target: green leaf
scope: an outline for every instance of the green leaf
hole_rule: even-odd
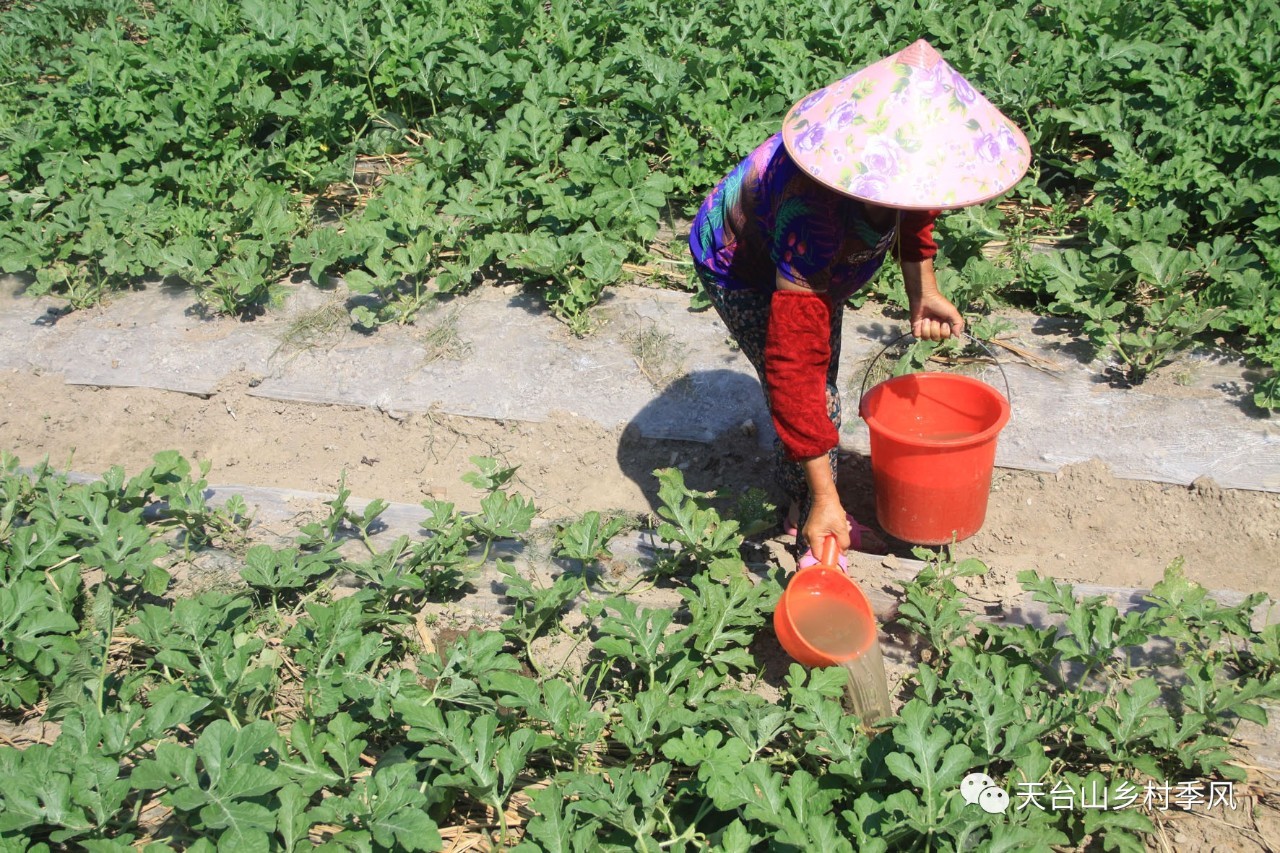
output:
[[[236,731],[226,720],[217,720],[204,729],[192,748],[165,741],[157,746],[154,758],[140,761],[130,777],[131,787],[141,790],[168,789],[161,800],[196,819],[198,827],[217,832],[223,843],[234,844],[241,849],[263,849],[266,844],[266,835],[276,829],[276,817],[260,798],[286,785],[286,777],[266,765],[266,758],[280,754],[280,739],[271,723],[261,720]]]
[[[339,560],[336,543],[328,543],[319,552],[305,554],[294,548],[277,550],[267,545],[253,545],[245,554],[245,566],[239,574],[249,585],[275,592],[290,589],[299,589],[313,583],[314,579],[331,571]]]
[[[483,491],[491,492],[504,488],[518,470],[519,466],[509,467],[503,465],[496,460],[488,457],[472,456],[469,461],[476,467],[475,471],[464,473],[461,478],[466,482]]]
[[[612,556],[608,548],[609,541],[628,526],[628,520],[618,515],[603,521],[600,513],[593,511],[589,511],[576,521],[559,529],[557,533],[558,556],[590,562]]]
[[[393,764],[385,768],[375,768],[374,774],[360,782],[349,801],[359,804],[356,813],[378,844],[386,848],[414,851],[432,851],[440,849],[443,843],[436,825],[427,814],[428,799],[418,782],[412,764]]]
[[[0,795],[0,833],[8,834],[46,825],[70,830],[65,837],[72,837],[92,829],[94,825],[84,807],[74,801],[72,796],[73,768],[59,766],[63,758],[46,744],[35,744],[22,751],[7,749],[0,753],[0,773],[7,781]]]
[[[637,664],[652,666],[660,661],[663,651],[666,629],[674,617],[674,611],[661,609],[641,609],[630,599],[612,598],[605,601],[605,606],[616,614],[600,620],[596,627],[601,636],[595,643],[596,649],[607,655],[621,657]]]
[[[748,853],[756,848],[759,843],[765,840],[764,837],[755,835],[747,830],[741,820],[736,819],[720,832],[717,847],[729,853]]]
[[[891,734],[900,751],[886,756],[885,763],[896,778],[910,784],[919,791],[923,808],[922,821],[926,826],[936,824],[942,817],[947,799],[957,794],[961,777],[972,767],[974,756],[972,750],[964,744],[952,743],[950,733],[938,724],[934,709],[920,700],[912,698],[903,708]]]
[[[516,780],[536,742],[535,733],[528,729],[516,729],[509,734],[497,732],[498,719],[490,714],[473,715],[462,711],[448,711],[445,715],[446,728],[442,735],[432,735],[430,743],[421,750],[422,757],[442,762],[448,770],[437,777],[437,784],[459,788],[495,807],[501,807],[509,797]]]
[[[1102,837],[1102,849],[1120,851],[1124,853],[1143,853],[1148,849],[1144,838],[1156,831],[1150,818],[1135,809],[1111,810],[1100,810],[1094,809],[1084,811],[1083,825],[1085,832]]]
[[[334,787],[345,778],[330,766],[326,752],[331,741],[322,733],[317,737],[313,724],[306,720],[297,720],[289,731],[287,741],[290,751],[280,757],[278,767],[293,780],[292,785],[308,798],[323,789]]]
[[[580,851],[593,849],[597,846],[596,831],[601,821],[586,814],[580,803],[570,799],[566,792],[553,784],[549,787],[537,789],[532,795],[531,804],[536,814],[528,823],[524,840],[513,849],[520,851],[545,851],[549,853],[576,853]]]
[[[284,638],[285,644],[297,650],[295,660],[307,672],[304,682],[307,702],[313,713],[323,717],[336,713],[343,702],[368,700],[384,689],[383,680],[375,675],[382,660],[391,650],[391,645],[380,631],[367,630],[376,624],[376,618],[365,613],[359,595],[336,600],[332,605],[307,604],[307,615],[300,619]]]
[[[493,539],[514,538],[519,534],[527,531],[537,510],[533,503],[518,495],[509,496],[500,491],[492,491],[481,500],[481,513],[469,517],[468,521],[480,535]]]
[[[518,572],[513,564],[499,560],[496,568],[505,580],[506,596],[513,601],[512,615],[502,626],[503,631],[518,638],[526,647],[558,620],[563,610],[578,594],[582,587],[581,581],[566,574],[559,575],[547,587],[537,587]]]
[[[276,815],[276,833],[280,836],[284,851],[301,850],[308,841],[310,828],[317,822],[317,816],[309,811],[310,798],[297,784],[287,784],[280,789],[277,795],[279,806]]]
[[[1170,247],[1152,243],[1141,243],[1124,252],[1137,272],[1162,292],[1171,294],[1182,285],[1187,275],[1195,267],[1196,257],[1193,252],[1176,250]]]
[[[747,745],[737,738],[726,739],[722,733],[714,730],[700,734],[686,729],[679,739],[667,740],[660,749],[664,756],[696,770],[703,782],[718,776],[729,776],[739,773],[744,765],[751,759],[751,752]]]

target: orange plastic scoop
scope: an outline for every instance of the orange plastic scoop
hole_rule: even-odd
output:
[[[861,657],[873,648],[879,650],[875,617],[869,601],[861,588],[838,567],[839,546],[834,536],[824,541],[818,564],[801,569],[794,574],[780,598],[774,614],[775,633],[783,649],[799,663],[812,667],[824,667],[843,664]]]

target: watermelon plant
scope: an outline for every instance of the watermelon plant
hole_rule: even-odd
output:
[[[898,688],[898,713],[872,730],[845,710],[842,669],[766,673],[756,656],[783,580],[777,572],[750,575],[724,562],[742,544],[725,517],[671,472],[660,473],[668,553],[647,558],[630,577],[646,588],[658,578],[678,593],[677,607],[654,607],[628,587],[606,587],[585,573],[499,561],[495,568],[511,611],[499,629],[430,634],[425,607],[466,594],[496,540],[530,536],[528,502],[509,491],[513,469],[486,458],[466,478],[483,496],[476,512],[428,500],[419,536],[372,534],[384,501],[353,510],[346,487],[288,544],[219,537],[238,518],[168,508],[168,495],[193,493],[201,474],[167,452],[138,476],[114,468],[98,481],[73,483],[44,464],[26,472],[7,456],[0,470],[0,721],[10,745],[0,747],[0,843],[8,850],[444,850],[461,839],[524,850],[697,849],[957,850],[1079,846],[1086,838],[1106,849],[1144,851],[1160,810],[1134,792],[1231,785],[1243,779],[1229,736],[1241,719],[1263,724],[1280,691],[1280,626],[1256,630],[1250,621],[1263,596],[1221,606],[1172,564],[1141,609],[1122,614],[1102,597],[1079,597],[1069,585],[1028,573],[1019,580],[1047,609],[1053,624],[1025,626],[978,621],[962,590],[965,578],[986,571],[979,561],[921,549],[925,568],[902,588],[897,634],[913,637],[917,667]],[[560,527],[553,550],[583,564],[604,556],[623,526],[589,513]],[[179,589],[167,570],[216,548],[234,567],[212,590]],[[1000,812],[967,800],[962,782],[975,773],[1019,803]],[[536,654],[541,641],[558,638],[582,655],[552,663]],[[10,724],[38,714],[49,736],[36,743]],[[121,551],[129,572],[83,555]],[[571,606],[583,606],[587,621],[563,618]],[[758,689],[771,677],[774,699]]]
[[[696,206],[727,169],[778,127],[783,114],[801,95],[924,36],[1028,133],[1035,156],[1029,176],[997,207],[945,216],[940,231],[948,287],[965,309],[981,312],[1003,302],[1078,317],[1085,337],[1132,382],[1198,337],[1220,336],[1263,369],[1253,399],[1262,408],[1280,404],[1277,251],[1280,235],[1280,128],[1275,0],[1179,5],[1147,0],[1072,0],[1068,3],[814,0],[725,4],[698,0],[676,7],[653,0],[596,3],[472,0],[449,4],[354,0],[337,9],[316,0],[218,0],[195,7],[169,1],[53,0],[0,10],[0,164],[0,270],[27,273],[30,294],[55,293],[80,307],[148,276],[182,279],[216,312],[252,315],[280,296],[283,276],[304,268],[317,283],[347,282],[352,323],[364,328],[411,321],[430,300],[494,279],[524,282],[579,334],[591,330],[590,307],[638,261],[665,269]]]

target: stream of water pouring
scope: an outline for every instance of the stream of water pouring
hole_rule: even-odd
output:
[[[853,711],[865,726],[872,726],[879,720],[891,715],[886,674],[884,668],[882,652],[878,642],[874,642],[866,652],[857,658],[842,664],[850,676],[846,690]]]
[[[815,649],[833,660],[841,661],[849,676],[847,693],[853,711],[865,725],[873,725],[877,720],[890,715],[890,703],[882,653],[873,623],[850,618],[847,608],[838,601],[815,597],[794,614],[795,631]]]

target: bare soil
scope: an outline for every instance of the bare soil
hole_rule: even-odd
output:
[[[641,440],[625,429],[608,430],[585,418],[560,413],[545,422],[468,419],[439,414],[394,415],[366,408],[281,402],[249,395],[251,377],[236,374],[209,398],[146,389],[70,386],[56,376],[13,371],[0,373],[0,446],[28,466],[47,457],[57,468],[95,475],[116,464],[136,473],[160,450],[174,449],[211,465],[207,480],[216,485],[236,484],[333,493],[343,472],[353,495],[414,504],[431,496],[471,508],[479,494],[459,478],[472,467],[471,456],[490,456],[519,467],[515,489],[534,499],[545,518],[569,518],[590,509],[646,514],[656,507],[656,467],[679,466],[692,487],[734,493],[751,486],[770,488],[771,458],[747,435],[728,437],[719,445]],[[1223,489],[1205,478],[1189,486],[1118,479],[1097,462],[1066,467],[1055,474],[996,469],[984,529],[958,546],[957,554],[982,558],[992,569],[992,592],[1027,568],[1068,581],[1116,587],[1150,587],[1174,559],[1184,558],[1188,576],[1210,589],[1265,593],[1280,599],[1280,575],[1274,570],[1280,549],[1280,494]],[[846,507],[864,523],[877,528],[868,460],[852,454],[843,463],[839,480]],[[909,558],[911,546],[885,538],[890,552]]]

